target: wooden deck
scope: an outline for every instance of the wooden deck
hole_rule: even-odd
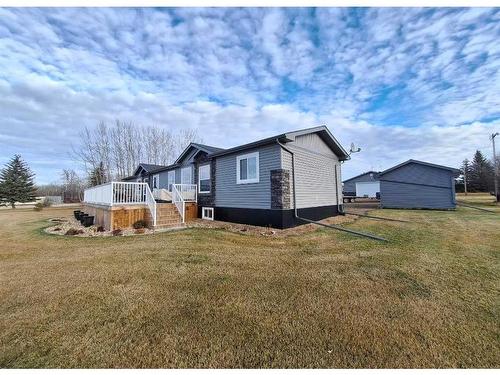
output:
[[[109,206],[84,203],[82,211],[94,217],[94,224],[97,226],[102,226],[107,230],[123,229],[132,227],[134,223],[140,220],[145,220],[152,227],[152,218],[147,205],[127,205]],[[160,215],[164,214],[166,206],[170,206],[170,203],[159,203],[157,206],[157,227],[176,226],[182,225],[180,214],[176,220],[163,221],[158,222],[163,219]],[[185,221],[193,220],[197,218],[197,206],[196,202],[186,202]],[[177,209],[172,205],[172,211]]]

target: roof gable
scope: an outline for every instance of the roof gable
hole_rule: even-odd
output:
[[[201,151],[206,153],[209,155],[213,154],[220,151],[223,151],[223,149],[211,146],[201,144],[197,143],[190,143],[184,150],[176,160],[174,164],[179,164],[189,156],[193,149],[197,151],[191,156],[195,157],[197,153]]]
[[[390,168],[383,171],[379,173],[379,175],[383,175],[400,168],[410,164],[417,164],[429,167],[437,168],[445,170],[447,170],[456,174],[461,172],[458,169],[450,167],[435,164],[421,161],[412,159],[410,159],[406,161]]]
[[[356,176],[350,178],[343,181],[345,183],[363,176],[373,173],[374,177],[374,179],[378,179],[378,174],[379,176],[380,172],[374,171],[368,171],[366,172],[365,172]]]
[[[294,141],[296,137],[308,134],[315,133],[322,139],[339,158],[339,160],[347,160],[350,158],[349,154],[340,144],[337,140],[332,134],[326,126],[323,125],[321,126],[285,133],[285,135],[289,140]]]
[[[132,176],[136,176],[142,170],[146,172],[146,173],[150,173],[153,172],[158,169],[164,168],[164,166],[160,165],[151,164],[143,163],[139,163],[138,167],[137,167]]]
[[[330,132],[325,125],[321,126],[305,129],[281,134],[232,148],[220,151],[214,153],[213,156],[219,156],[257,147],[266,145],[271,143],[275,143],[279,139],[282,143],[293,142],[296,137],[307,134],[317,133],[321,138],[339,158],[339,160],[347,160],[350,158],[348,153],[340,144]]]

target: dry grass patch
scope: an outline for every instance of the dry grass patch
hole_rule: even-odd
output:
[[[3,241],[0,251],[0,367],[498,367],[500,363],[498,347],[499,328],[499,216],[465,209],[452,212],[377,210],[376,215],[404,219],[412,223],[400,223],[361,219],[346,225],[352,228],[376,233],[393,240],[387,245],[327,229],[319,229],[296,236],[280,237],[238,234],[219,229],[196,228],[147,236],[92,238],[49,236],[42,231],[48,217],[72,215],[72,210],[48,209],[40,212],[18,210],[0,213],[0,235]]]

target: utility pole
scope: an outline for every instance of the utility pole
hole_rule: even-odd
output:
[[[463,175],[464,183],[464,192],[466,196],[468,192],[467,189],[467,182],[469,167],[469,163],[468,159],[465,159],[462,164]]]
[[[496,202],[498,202],[500,197],[499,198],[498,186],[497,167],[497,160],[495,146],[495,137],[499,135],[500,133],[497,132],[493,134],[492,133],[491,137],[493,149],[493,153],[494,173],[494,180],[495,196]]]
[[[466,197],[467,195],[467,174],[468,162],[465,166],[464,171],[464,190]]]

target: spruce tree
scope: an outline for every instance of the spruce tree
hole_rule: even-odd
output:
[[[477,150],[474,156],[473,160],[471,164],[471,169],[468,187],[470,186],[470,191],[487,192],[492,190],[493,182],[493,167],[491,163],[487,160],[479,150]]]
[[[0,173],[0,205],[11,205],[14,209],[16,202],[22,203],[35,201],[36,188],[34,182],[34,175],[26,163],[22,160],[20,155],[15,155]]]

